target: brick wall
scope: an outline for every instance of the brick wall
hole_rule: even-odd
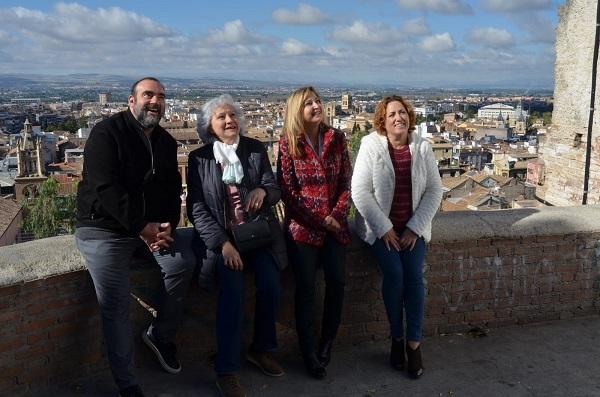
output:
[[[493,327],[561,319],[598,313],[600,249],[599,205],[567,209],[517,210],[439,214],[434,223],[434,234],[426,259],[425,277],[427,284],[425,318],[426,336],[467,331],[474,326]],[[52,384],[61,383],[106,368],[98,311],[90,278],[84,269],[0,288],[0,395],[16,396],[30,393]],[[388,337],[388,325],[380,292],[381,279],[378,267],[362,243],[355,241],[348,249],[345,307],[339,337],[339,344],[354,344]],[[214,329],[216,294],[193,287],[185,302],[184,320],[178,338],[182,360],[196,360],[205,358],[215,351]],[[288,352],[297,349],[293,318],[293,273],[288,269],[282,275],[283,291],[278,326],[281,349]],[[152,307],[152,290],[159,276],[158,270],[139,263],[132,267],[133,293]],[[139,335],[150,320],[150,313],[132,298],[131,308],[135,335]],[[253,307],[253,278],[248,274],[246,336],[250,338]],[[136,337],[137,360],[152,360],[151,354]],[[56,251],[75,250],[72,246],[65,247],[55,244]],[[320,282],[319,294],[324,293]]]
[[[92,283],[87,272],[79,271],[49,278],[0,288],[0,369],[0,395],[18,395],[27,391],[34,392],[51,384],[64,382],[90,372],[105,365],[100,337],[100,325]]]

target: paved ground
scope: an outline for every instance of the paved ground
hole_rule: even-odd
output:
[[[240,374],[250,396],[321,396],[368,397],[391,396],[541,396],[571,397],[580,396],[600,396],[600,317],[595,316],[522,327],[489,330],[488,336],[476,338],[468,335],[451,335],[425,339],[423,346],[425,373],[420,380],[410,380],[405,373],[394,372],[387,364],[389,343],[366,343],[355,347],[335,349],[326,380],[318,381],[306,376],[299,356],[290,356],[282,358],[288,374],[281,378],[268,378],[247,363]],[[168,375],[153,362],[139,369],[139,377],[147,396],[158,397],[218,396],[214,383],[214,374],[206,362],[183,362],[183,371],[178,375]],[[116,392],[108,371],[78,384],[46,392],[43,396],[115,396]]]

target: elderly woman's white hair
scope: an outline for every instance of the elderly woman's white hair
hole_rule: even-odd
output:
[[[245,119],[243,111],[239,103],[235,102],[231,95],[227,94],[223,94],[208,101],[202,106],[200,118],[198,119],[197,130],[198,133],[203,142],[208,143],[216,139],[215,135],[211,132],[210,127],[211,120],[213,113],[218,107],[229,106],[233,109],[238,121],[240,135],[245,135]]]

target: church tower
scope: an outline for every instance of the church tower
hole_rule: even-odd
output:
[[[41,137],[37,137],[33,136],[33,131],[31,123],[26,119],[21,134],[17,142],[17,160],[18,166],[17,171],[17,175],[15,179],[15,191],[17,202],[35,192],[39,184],[46,180],[44,174],[45,168],[42,159],[42,146]]]

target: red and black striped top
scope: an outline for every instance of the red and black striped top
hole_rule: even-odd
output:
[[[411,155],[409,146],[407,145],[399,149],[395,149],[390,145],[388,145],[391,159],[394,167],[395,177],[395,187],[392,205],[389,217],[395,229],[403,230],[410,219],[412,215],[412,194],[411,171]]]

